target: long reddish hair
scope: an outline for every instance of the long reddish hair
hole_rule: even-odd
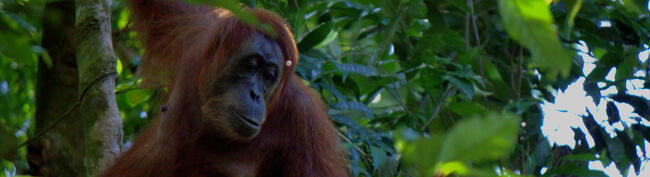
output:
[[[170,86],[167,101],[169,108],[134,142],[132,147],[119,158],[113,166],[106,170],[105,176],[204,176],[219,167],[228,166],[229,162],[221,159],[236,157],[241,160],[259,163],[255,173],[259,176],[278,174],[282,176],[332,176],[341,177],[348,176],[345,152],[341,146],[336,130],[329,118],[324,104],[317,93],[303,84],[301,79],[294,73],[298,60],[298,51],[289,27],[281,17],[265,9],[245,9],[255,15],[260,23],[271,26],[274,34],[267,34],[260,30],[243,23],[228,10],[188,5],[176,2],[160,1],[131,0],[137,29],[143,36],[146,50],[141,72],[144,82]],[[258,135],[250,141],[240,142],[211,136],[212,130],[201,122],[201,105],[212,74],[223,66],[231,54],[249,38],[260,33],[272,39],[280,46],[285,61],[291,61],[292,65],[283,67],[283,74],[267,105],[267,117]]]

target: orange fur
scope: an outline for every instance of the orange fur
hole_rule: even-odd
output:
[[[208,127],[200,121],[201,112],[200,108],[204,89],[209,82],[206,75],[211,71],[218,70],[234,50],[251,36],[261,32],[239,21],[228,10],[187,5],[183,3],[161,0],[131,0],[131,5],[135,18],[136,29],[143,35],[146,51],[141,75],[149,83],[156,83],[170,86],[168,101],[169,107],[148,129],[139,136],[130,149],[122,154],[115,164],[106,170],[103,176],[263,176],[310,177],[314,176],[341,177],[348,176],[346,156],[337,136],[336,130],[328,117],[325,105],[314,91],[302,83],[300,78],[294,73],[298,58],[298,51],[289,28],[281,17],[271,12],[261,9],[246,9],[257,17],[260,22],[271,26],[277,34],[275,40],[281,46],[284,59],[292,61],[293,65],[284,67],[283,75],[268,104],[266,120],[257,136],[249,141],[236,141],[213,136],[215,127]]]

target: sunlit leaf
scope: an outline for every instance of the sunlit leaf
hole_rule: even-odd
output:
[[[127,92],[126,93],[126,102],[131,106],[133,106],[142,103],[146,101],[150,98],[151,94],[151,92],[147,90],[143,90],[138,89],[134,90],[131,90]]]
[[[117,24],[118,29],[121,29],[126,28],[129,21],[130,11],[126,9],[121,11],[118,17],[119,18]]]
[[[406,162],[416,164],[417,166],[417,170],[422,174],[419,176],[432,176],[435,172],[436,159],[438,159],[441,154],[440,150],[442,143],[442,137],[433,135],[434,136],[416,141],[404,146],[402,153]]]
[[[567,5],[570,9],[570,11],[566,18],[567,18],[567,25],[569,28],[569,29],[573,28],[574,25],[574,21],[576,16],[580,10],[582,6],[583,0],[563,0]]]
[[[543,0],[498,0],[499,10],[504,26],[509,35],[525,47],[531,52],[536,63],[540,65],[543,69],[548,70],[548,78],[554,80],[559,72],[563,76],[568,76],[571,63],[571,56],[562,46],[553,26],[552,16],[550,12],[549,7]]]
[[[446,176],[449,175],[453,174],[456,175],[466,175],[468,172],[468,168],[464,163],[457,161],[453,161],[455,162],[448,162],[443,164],[440,168],[441,173]]]
[[[468,118],[456,124],[445,138],[442,147],[440,159],[441,162],[462,161],[472,161],[474,162],[499,159],[508,155],[516,143],[516,139],[519,131],[519,121],[516,116],[508,113],[497,114],[492,112],[485,115]]]
[[[123,67],[121,60],[118,59],[117,61],[116,72],[117,70],[117,75],[120,75],[122,73]]]

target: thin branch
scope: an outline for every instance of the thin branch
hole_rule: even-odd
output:
[[[380,45],[379,49],[375,51],[374,55],[372,55],[369,62],[367,63],[373,64],[375,60],[378,60],[385,52],[393,40],[395,34],[400,21],[409,8],[408,6],[402,8],[398,14],[398,16],[390,23],[383,40]]]
[[[465,50],[468,51],[470,46],[470,13],[468,12],[466,12],[465,17]],[[469,4],[469,0],[467,0],[468,5]]]
[[[438,114],[442,105],[442,104],[445,99],[449,94],[452,90],[451,87],[446,87],[448,88],[444,91],[446,92],[441,93],[440,97],[436,105],[434,113],[430,116],[426,122],[422,125],[420,129],[423,130],[425,130],[431,122]]]
[[[409,50],[413,50],[414,49],[414,45],[413,44],[408,36],[406,36],[405,39],[409,47]],[[402,31],[406,32],[407,31],[406,26],[408,26],[404,24],[404,21],[403,21],[399,23],[399,27],[400,27]]]
[[[84,97],[89,87],[85,88],[78,100],[60,117],[56,119],[53,123],[49,125],[41,131],[36,134],[28,139],[28,140],[16,146],[16,149],[29,144],[33,143],[33,142],[41,137],[50,130],[55,127],[63,120],[67,117],[76,109],[80,106],[80,104]],[[90,83],[89,85],[93,85],[94,84],[101,79],[107,76],[111,75],[115,75],[118,73],[114,72],[113,72],[102,75]]]
[[[517,90],[517,86],[515,84],[515,78],[516,70],[515,63],[512,58],[514,58],[514,56],[512,56],[512,53],[506,53],[508,56],[508,61],[510,61],[510,89],[517,94],[516,92]]]
[[[367,158],[369,157],[367,153],[364,152],[361,148],[356,145],[354,145],[354,143],[349,139],[342,134],[338,131],[337,130],[337,134],[347,142],[353,145],[354,148],[358,151],[364,156]]]
[[[518,80],[516,94],[516,99],[519,100],[521,95],[521,89],[522,79],[523,71],[522,73],[523,53],[523,46],[520,46],[519,54],[518,71],[517,69],[518,76]]]
[[[17,149],[23,146],[33,143],[33,141],[37,140],[38,139],[61,122],[63,120],[71,114],[75,109],[79,107],[80,103],[80,101],[76,101],[62,116],[55,120],[55,122],[54,122],[47,127],[42,130],[35,135],[30,138],[26,141],[18,145],[16,148]]]
[[[481,42],[477,26],[476,22],[476,18],[477,16],[475,14],[473,4],[474,4],[473,0],[468,0],[467,3],[468,7],[469,5],[470,11],[471,23],[474,30],[474,36],[476,41],[476,45],[479,46],[481,45]],[[485,77],[483,66],[483,60],[481,55],[478,55],[479,65],[479,69],[482,76]]]

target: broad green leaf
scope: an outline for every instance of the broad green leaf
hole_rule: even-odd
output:
[[[516,143],[516,139],[519,131],[519,121],[518,117],[509,113],[496,113],[492,112],[485,115],[467,118],[456,124],[445,138],[441,148],[439,162],[464,161],[479,162],[487,160],[495,160],[504,157],[509,154]]]
[[[27,35],[18,35],[10,32],[4,31],[0,31],[0,54],[10,58],[14,61],[17,61],[22,63],[31,62],[33,61],[33,55],[32,46]]]
[[[128,105],[133,106],[137,105],[146,101],[150,98],[151,94],[151,92],[147,90],[135,89],[137,90],[133,90],[126,92],[126,101]]]
[[[374,118],[372,110],[365,105],[361,103],[353,101],[349,101],[347,102],[341,102],[337,103],[333,106],[333,110],[330,110],[330,114],[335,114],[340,113],[347,114],[352,114],[347,116],[350,117],[355,114],[354,113],[353,112],[360,113],[366,114],[364,115],[371,118]],[[355,118],[359,118],[357,117],[352,117]],[[352,112],[351,112],[349,111],[354,111]]]
[[[117,62],[117,64],[116,69],[118,77],[122,72],[123,68],[123,66],[121,60],[118,59]]]
[[[398,139],[395,145],[403,145],[400,147],[396,147],[396,149],[401,149],[405,162],[417,165],[417,169],[421,174],[418,176],[433,176],[435,172],[436,159],[438,159],[441,154],[442,137],[434,135],[428,138],[424,138],[407,144],[404,140]]]
[[[588,153],[584,153],[580,154],[570,154],[562,157],[562,159],[566,160],[570,160],[586,162],[587,161],[598,160],[598,159],[594,154]]]
[[[315,46],[312,48],[320,48],[330,43],[335,40],[338,36],[338,32],[333,30],[331,30],[323,40]]]
[[[313,48],[328,38],[328,36],[331,36],[330,33],[336,33],[331,30],[333,30],[333,26],[331,22],[330,22],[323,24],[318,27],[310,32],[297,44],[299,51],[303,52]],[[335,36],[333,37],[329,37],[331,38],[335,38]]]
[[[577,14],[580,10],[583,2],[583,0],[564,0],[564,1],[570,9],[570,11],[566,18],[567,18],[567,25],[569,29],[568,31],[570,31],[571,27],[572,29],[574,25],[574,20]]]
[[[589,79],[598,80],[604,80],[605,77],[611,69],[613,67],[617,66],[622,60],[618,58],[622,55],[622,53],[619,48],[612,48],[607,51],[597,62],[597,66],[588,76]]]
[[[623,2],[623,7],[624,7],[629,10],[639,14],[646,12],[647,14],[648,10],[648,9],[642,7],[647,7],[648,1],[646,0],[621,0],[622,4]]]
[[[617,67],[617,71],[615,75],[615,81],[621,81],[626,79],[630,77],[632,77],[633,71],[636,66],[636,62],[638,61],[634,55],[629,55],[626,57],[621,59],[622,61]]]
[[[125,9],[126,10],[122,10],[118,16],[118,18],[117,25],[118,29],[122,29],[126,28],[129,21],[130,13],[130,11]]]
[[[365,65],[353,63],[327,63],[323,65],[323,70],[327,72],[340,74],[346,76],[350,74],[357,74],[367,76],[372,76],[377,75],[377,72],[375,68]]]
[[[468,172],[468,168],[463,162],[457,161],[452,161],[454,162],[449,162],[442,164],[440,168],[440,172],[445,176],[452,175],[450,174],[459,175],[466,175]]]
[[[448,76],[444,76],[443,79],[448,81],[453,85],[460,89],[465,95],[468,98],[472,98],[474,94],[474,87],[472,83],[468,81],[463,79],[459,79],[454,77]]]
[[[373,160],[373,166],[375,169],[379,168],[385,164],[387,162],[388,158],[386,151],[378,147],[374,146],[370,146],[370,150],[371,154],[370,154]]]
[[[563,175],[578,176],[603,177],[607,177],[609,175],[607,175],[602,171],[591,170],[587,168],[586,169],[586,165],[581,165],[585,163],[583,162],[574,162],[568,161],[570,162],[566,162],[560,166],[549,170],[548,172],[543,175],[546,176],[559,176]]]
[[[564,49],[559,39],[553,26],[552,16],[548,5],[542,0],[499,0],[498,3],[502,21],[506,30],[510,36],[524,46],[532,53],[534,61],[542,68],[548,71],[547,79],[554,80],[559,72],[563,77],[568,75],[571,64],[571,56],[568,51]]]
[[[482,105],[476,102],[452,102],[454,103],[450,103],[447,107],[453,112],[459,115],[463,116],[484,115],[488,112],[487,111]]]
[[[458,8],[462,11],[465,12],[469,12],[470,10],[468,4],[467,6],[467,1],[463,0],[447,0],[445,1],[453,5]]]
[[[4,13],[12,20],[19,24],[21,28],[27,32],[36,32],[36,28],[32,25],[30,24],[24,19],[18,15],[10,12],[6,12],[6,11],[2,13]]]

